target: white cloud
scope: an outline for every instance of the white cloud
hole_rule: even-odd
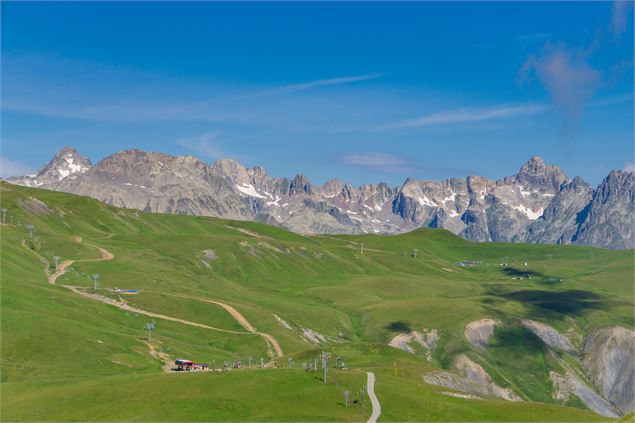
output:
[[[408,160],[402,157],[386,153],[376,152],[361,152],[359,153],[350,153],[341,155],[339,158],[341,162],[348,165],[364,167],[371,170],[392,173],[402,173],[412,170]]]
[[[391,166],[405,164],[406,160],[400,157],[386,153],[374,152],[367,153],[353,153],[342,155],[342,161],[348,164],[368,166]]]
[[[621,36],[626,30],[627,26],[628,13],[631,7],[632,0],[628,1],[619,0],[613,2],[612,9],[612,13],[611,20],[609,24],[609,29],[612,34],[617,38]]]
[[[363,81],[376,79],[384,75],[382,73],[371,73],[355,76],[340,77],[336,78],[315,80],[303,83],[285,85],[263,90],[253,94],[244,97],[257,97],[283,94],[297,92],[325,86],[329,86],[346,84]]]
[[[633,162],[628,162],[630,163],[626,163],[623,169],[623,171],[628,172],[635,172],[635,163]]]
[[[20,162],[11,160],[0,156],[0,177],[7,178],[13,176],[23,176],[33,172],[32,168]]]
[[[571,118],[577,119],[583,107],[596,92],[602,82],[602,73],[598,70],[591,67],[587,60],[588,52],[568,47],[562,43],[555,45],[548,43],[539,54],[530,56],[521,67],[520,74],[521,79],[527,79],[535,75],[548,92],[555,106],[561,109]]]
[[[444,124],[453,123],[462,123],[504,118],[509,118],[535,114],[546,110],[548,106],[540,104],[514,105],[505,104],[486,108],[463,108],[429,114],[420,117],[399,122],[386,126],[386,128],[396,128],[415,127]]]
[[[177,144],[209,160],[218,160],[227,157],[227,156],[221,149],[219,141],[217,140],[218,134],[216,131],[210,131],[193,137],[187,137],[177,140]]]
[[[625,102],[631,102],[633,99],[633,93],[625,93],[627,94],[622,94],[604,98],[593,101],[588,105],[596,107],[603,106],[617,104]]]

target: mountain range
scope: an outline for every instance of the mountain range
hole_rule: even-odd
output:
[[[192,156],[176,156],[137,150],[125,150],[107,157],[95,164],[71,147],[61,149],[37,174],[8,178],[11,183],[89,196],[115,206],[137,209],[148,212],[212,216],[230,219],[259,221],[302,233],[335,234],[391,234],[409,231],[419,227],[444,228],[468,240],[483,242],[522,242],[589,245],[614,249],[629,249],[635,246],[632,217],[635,210],[634,172],[613,170],[595,189],[579,177],[569,178],[559,167],[545,164],[541,157],[533,157],[515,174],[495,181],[478,175],[440,181],[407,179],[401,187],[392,187],[384,183],[363,185],[356,188],[336,178],[315,186],[301,173],[292,178],[270,177],[262,166],[247,168],[235,160],[225,159],[208,164]]]

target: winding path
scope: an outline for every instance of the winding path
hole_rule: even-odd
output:
[[[272,335],[262,332],[257,331],[243,315],[231,305],[215,300],[199,297],[174,294],[164,294],[166,295],[190,299],[214,304],[219,306],[226,310],[243,328],[249,332],[260,336],[264,338],[268,345],[268,352],[270,357],[280,358],[284,355],[283,351],[278,342]]]
[[[87,244],[100,250],[101,258],[73,260],[66,260],[58,265],[58,270],[52,274],[47,276],[49,284],[60,286],[65,288],[79,295],[114,306],[122,310],[196,327],[211,330],[228,333],[243,335],[257,335],[262,337],[267,342],[268,354],[272,358],[278,358],[282,356],[283,352],[278,342],[272,335],[257,331],[244,316],[233,307],[219,301],[209,299],[171,294],[166,294],[168,295],[184,297],[215,304],[220,306],[228,312],[248,332],[237,331],[219,328],[204,324],[190,321],[145,310],[135,307],[123,301],[113,299],[96,293],[86,292],[81,288],[76,286],[56,284],[57,279],[64,274],[71,265],[76,262],[103,261],[113,260],[114,255],[105,249],[92,244]],[[38,256],[43,262],[47,263],[46,259],[35,251],[31,249],[23,242],[23,246]],[[74,242],[82,242],[82,237],[73,237]]]
[[[370,417],[366,423],[376,423],[381,414],[381,406],[379,401],[376,395],[374,390],[375,384],[375,374],[371,372],[367,372],[367,390],[372,406],[372,413]]]

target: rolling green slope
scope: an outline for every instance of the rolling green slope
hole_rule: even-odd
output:
[[[287,420],[360,421],[371,415],[368,401],[359,394],[368,370],[377,373],[376,391],[382,404],[382,419],[389,421],[574,421],[603,419],[574,401],[563,407],[552,398],[548,372],[560,366],[532,333],[514,328],[514,322],[527,318],[547,323],[560,331],[581,335],[603,325],[633,326],[632,251],[610,251],[590,248],[537,245],[472,244],[445,231],[423,229],[396,236],[303,236],[261,224],[190,216],[150,214],[110,207],[88,198],[0,183],[1,207],[7,208],[7,224],[1,228],[2,384],[2,420],[97,420],[224,421]],[[512,387],[526,401],[514,403],[495,399],[473,400],[448,396],[445,389],[423,383],[424,373],[450,367],[455,357],[463,352],[484,366],[499,385]],[[262,335],[251,333],[222,307],[204,300],[216,300],[233,307],[259,331],[277,339],[285,355],[275,359],[279,368],[234,370],[223,374],[163,374],[162,363],[146,343],[145,323],[155,322],[151,347],[171,358],[184,357],[220,367],[225,360],[268,360],[268,343]],[[423,354],[411,354],[385,345],[397,334],[426,328],[436,328],[441,336],[429,362]],[[476,352],[462,336],[466,323],[486,317],[502,320],[507,326],[496,331],[491,349]],[[332,370],[326,385],[320,373],[302,371],[301,363],[315,358],[323,349],[346,361],[349,370]],[[79,295],[60,284],[91,294],[93,273],[100,273],[99,295],[141,310],[215,328],[198,327],[119,308]],[[53,256],[75,261],[53,286],[47,280]],[[100,257],[99,246],[115,256],[108,261],[80,261]],[[316,333],[326,340],[320,345],[310,344],[306,333]],[[460,267],[455,263],[468,259],[481,261],[476,267]],[[140,290],[138,295],[116,295],[115,288]],[[345,389],[358,402],[343,406]],[[28,240],[26,224],[35,225],[34,239]]]

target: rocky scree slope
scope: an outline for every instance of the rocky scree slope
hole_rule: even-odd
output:
[[[337,179],[328,181],[322,185],[314,185],[301,173],[292,178],[270,177],[263,167],[246,168],[234,160],[226,159],[207,164],[191,156],[175,156],[137,150],[122,151],[105,158],[94,165],[72,148],[63,148],[38,174],[9,178],[9,182],[93,197],[112,205],[154,212],[212,216],[231,219],[260,221],[301,233],[344,234],[376,233],[389,234],[407,231],[420,227],[444,228],[469,240],[478,241],[550,243],[590,245],[618,249],[633,248],[635,244],[632,217],[635,211],[634,177],[632,172],[612,171],[595,190],[579,177],[569,179],[558,166],[546,165],[540,157],[533,157],[514,175],[496,181],[477,176],[440,181],[407,179],[401,187],[391,187],[384,183],[363,185],[356,188]]]

